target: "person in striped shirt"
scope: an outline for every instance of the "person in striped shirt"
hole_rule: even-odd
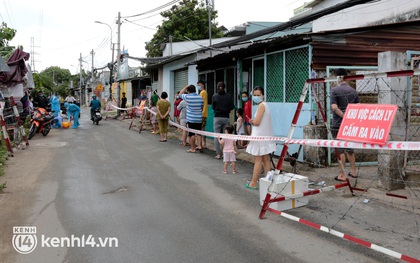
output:
[[[188,128],[196,130],[201,130],[202,120],[202,111],[204,104],[203,98],[196,93],[196,88],[194,85],[190,85],[183,88],[180,92],[180,98],[184,100],[187,104],[187,113],[186,119]],[[195,142],[195,132],[189,132],[191,148],[186,152],[192,153],[196,153]],[[197,134],[198,144],[200,147],[202,138],[201,135]],[[201,148],[196,149],[201,152],[204,150]],[[184,94],[186,90],[188,94]]]

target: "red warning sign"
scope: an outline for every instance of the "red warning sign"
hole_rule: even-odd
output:
[[[386,144],[388,137],[398,106],[385,104],[381,105],[375,104],[349,104],[347,108],[337,135],[337,139],[342,140],[367,143],[378,144],[382,145]]]

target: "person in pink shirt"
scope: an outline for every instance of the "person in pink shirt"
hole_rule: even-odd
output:
[[[237,150],[236,143],[236,139],[225,139],[227,138],[221,139],[223,138],[218,137],[219,142],[223,147],[223,154],[224,168],[224,172],[222,173],[226,174],[229,163],[230,162],[232,166],[232,173],[235,174],[237,173],[236,168],[236,156]],[[225,133],[228,134],[233,134],[234,130],[234,127],[228,124],[225,128]]]
[[[243,93],[242,91],[242,97],[244,113],[244,125],[245,131],[247,135],[251,135],[251,125],[249,121],[250,120],[252,119],[252,101],[249,99],[248,92],[244,91]]]

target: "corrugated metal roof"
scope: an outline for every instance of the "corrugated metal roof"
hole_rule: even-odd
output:
[[[215,48],[226,47],[235,45],[266,35],[292,28],[311,22],[319,18],[339,11],[347,8],[368,3],[378,0],[349,0],[326,8],[308,15],[285,22],[275,26],[271,27],[249,34],[245,35],[234,40],[220,43],[213,46]]]
[[[360,66],[366,65],[367,66],[377,65],[377,57],[379,52],[390,51],[396,51],[405,52],[408,50],[416,50],[420,51],[420,20],[392,24],[369,26],[368,27],[347,29],[328,32],[315,33],[311,34],[313,50],[313,68],[324,68],[327,66],[339,65]]]

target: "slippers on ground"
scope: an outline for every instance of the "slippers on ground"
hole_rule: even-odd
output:
[[[190,149],[185,152],[190,153],[194,153],[197,152]]]
[[[334,180],[342,182],[347,182],[347,180],[339,179],[337,175],[335,178],[334,176]]]
[[[358,176],[355,176],[350,172],[349,171],[348,176],[354,178],[358,178]]]
[[[251,187],[248,182],[245,186],[245,188],[247,188],[253,190],[258,190],[258,187]]]
[[[196,147],[195,149],[197,152],[197,150],[201,153],[203,153],[203,148],[200,148]]]

